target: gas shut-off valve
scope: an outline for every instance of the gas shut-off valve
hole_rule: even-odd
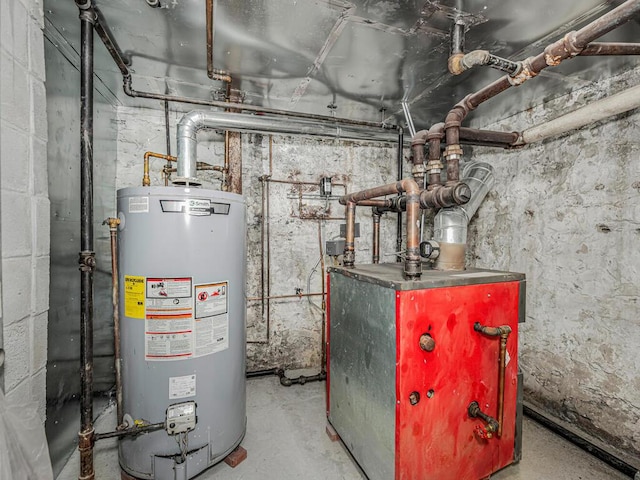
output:
[[[440,252],[440,248],[438,242],[431,240],[421,242],[419,248],[421,257],[428,259],[434,259],[438,258]]]

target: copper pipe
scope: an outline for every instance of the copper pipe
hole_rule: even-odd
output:
[[[280,299],[299,298],[319,296],[326,295],[323,293],[299,293],[301,294],[278,295],[274,296],[258,297],[250,297],[245,300],[249,301],[256,301],[267,300]]]
[[[419,253],[419,234],[418,219],[420,211],[420,188],[413,178],[406,178],[395,183],[380,186],[346,195],[340,198],[340,203],[347,206],[347,218],[344,265],[352,267],[354,263],[354,244],[355,206],[360,201],[372,199],[377,197],[399,193],[405,193],[407,218],[406,222],[407,236],[407,242],[404,272],[406,277],[410,279],[420,277],[421,273],[421,259]]]
[[[206,34],[207,56],[207,73],[209,78],[213,80],[223,81],[229,83],[233,82],[231,76],[226,72],[214,68],[213,49],[214,30],[215,26],[214,21],[214,0],[206,0]]]
[[[167,156],[171,156],[171,145],[170,136],[169,113],[169,103],[165,99],[164,103],[165,123],[166,147],[166,152]],[[171,169],[171,161],[167,160],[167,162],[165,165],[165,169]],[[165,186],[168,186],[169,180],[169,174],[167,173],[165,177]]]
[[[372,245],[373,243],[372,252],[372,264],[379,264],[380,254],[380,222],[381,216],[374,208],[373,210],[372,216],[373,222],[373,236]]]
[[[325,374],[326,370],[326,359],[327,355],[326,348],[326,301],[325,270],[324,254],[322,238],[322,226],[321,222],[318,222],[318,241],[320,253],[321,271],[321,278],[322,300],[321,305],[322,311],[321,334],[321,374]]]
[[[110,236],[112,279],[112,297],[113,319],[114,343],[114,357],[115,379],[116,396],[117,418],[117,429],[121,429],[124,422],[122,384],[121,366],[120,331],[119,300],[119,276],[117,243],[119,218],[108,218],[103,223],[109,226]]]
[[[394,208],[395,204],[394,200],[390,199],[370,199],[366,200],[362,200],[357,203],[357,206],[366,206],[390,209]]]
[[[168,162],[177,162],[177,158],[169,155],[166,155],[149,151],[144,154],[144,171],[142,185],[145,186],[150,186],[150,158],[157,158],[166,160]]]
[[[580,52],[580,56],[614,55],[640,55],[640,43],[607,42],[591,42]]]
[[[225,131],[224,148],[224,165],[227,172],[229,167],[229,131]],[[225,176],[223,180],[223,185],[222,187],[223,191],[229,191],[229,177]]]
[[[267,181],[273,183],[288,184],[295,185],[299,185],[318,186],[318,182],[311,182],[292,180],[285,180],[268,178]],[[347,187],[345,183],[332,182],[332,186],[338,186],[346,188]]]
[[[343,262],[345,267],[352,268],[355,262],[355,221],[356,203],[352,201],[348,201],[346,205],[346,225],[345,242]]]
[[[498,397],[498,414],[497,414],[499,426],[497,434],[500,437],[502,433],[504,416],[504,397],[505,383],[506,361],[506,349],[508,337],[512,331],[511,327],[507,325],[496,327],[483,326],[478,321],[474,325],[474,330],[488,336],[494,337],[499,336],[500,338],[499,364]]]
[[[570,32],[561,39],[547,46],[544,51],[534,57],[529,57],[522,62],[522,70],[514,76],[508,75],[504,76],[481,89],[467,96],[453,107],[446,117],[445,122],[447,148],[444,153],[447,161],[447,173],[453,175],[447,181],[457,181],[459,172],[458,163],[463,151],[460,146],[460,125],[470,111],[476,108],[484,102],[513,86],[518,86],[537,75],[544,69],[550,66],[557,66],[564,60],[572,58],[578,55],[593,41],[631,19],[640,12],[640,0],[628,0],[619,6],[578,30]]]

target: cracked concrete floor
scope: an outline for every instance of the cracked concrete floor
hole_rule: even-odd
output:
[[[363,480],[364,476],[340,442],[331,442],[324,431],[326,425],[324,383],[315,383],[287,388],[281,387],[276,377],[255,378],[247,381],[247,433],[242,445],[248,450],[248,458],[234,470],[222,462],[199,475],[196,480],[287,480],[291,479],[320,480]],[[628,478],[525,417],[523,459],[518,465],[508,467],[492,476],[492,480],[620,480]],[[95,455],[96,480],[121,480],[115,440],[106,440],[97,444]],[[78,455],[76,450],[57,478],[59,480],[76,480],[78,476]],[[96,430],[100,432],[110,430],[115,423],[115,409],[112,405],[96,422]]]

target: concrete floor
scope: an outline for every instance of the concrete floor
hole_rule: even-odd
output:
[[[248,458],[233,470],[222,462],[198,476],[197,480],[286,480],[290,479],[321,480],[363,480],[364,476],[340,442],[331,442],[324,431],[326,425],[324,383],[314,383],[301,386],[281,387],[276,376],[247,380],[247,434],[242,444],[248,451]],[[492,476],[492,480],[621,480],[628,478],[525,417],[523,459],[517,466],[511,466]],[[95,456],[96,480],[120,480],[116,443],[113,439],[97,443]],[[78,476],[78,455],[76,450],[56,480],[76,480]],[[109,407],[96,423],[96,431],[110,431],[115,423],[115,408]]]

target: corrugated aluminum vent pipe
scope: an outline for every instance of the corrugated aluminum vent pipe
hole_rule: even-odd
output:
[[[464,270],[468,223],[474,215],[488,192],[496,184],[492,166],[484,162],[472,161],[465,165],[462,172],[462,182],[467,184],[471,190],[471,197],[468,204],[442,209],[434,217],[434,240],[440,244],[440,253],[436,263],[436,268],[442,270]]]
[[[184,115],[178,124],[177,133],[177,177],[174,183],[200,185],[196,175],[197,157],[197,143],[196,136],[198,131],[204,129],[220,129],[230,131],[257,133],[275,133],[338,138],[352,140],[377,141],[396,143],[398,139],[398,134],[394,131],[377,130],[373,128],[354,125],[340,125],[329,121],[325,122],[258,115],[251,115],[236,113],[194,110]]]

